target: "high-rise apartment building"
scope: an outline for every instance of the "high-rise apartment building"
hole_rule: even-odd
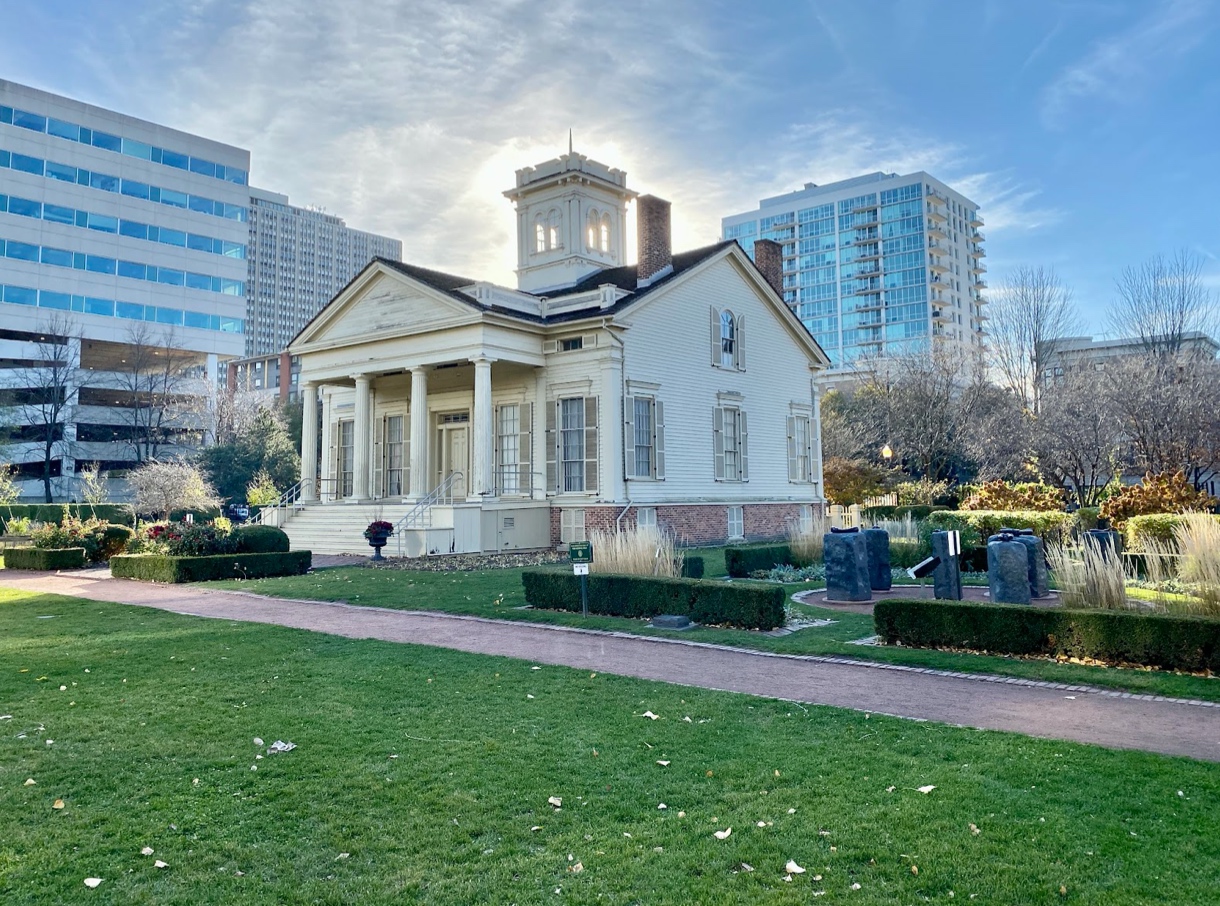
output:
[[[736,240],[752,255],[755,240],[772,239],[782,245],[784,297],[834,362],[825,378],[848,377],[877,358],[941,348],[969,357],[982,349],[985,332],[982,221],[977,204],[923,171],[905,175],[876,173],[821,186],[810,183],[799,191],[761,200],[759,210],[727,217],[722,220],[723,238]]]
[[[398,240],[349,228],[341,218],[318,210],[291,206],[287,196],[255,188],[250,190],[250,251],[247,292],[246,356],[270,356],[283,350],[293,338],[350,279],[376,256],[401,261],[402,243]]]
[[[0,408],[5,458],[17,464],[24,493],[41,496],[48,482],[57,500],[74,492],[72,478],[81,464],[97,461],[114,470],[195,444],[203,437],[207,415],[177,407],[189,394],[215,385],[219,361],[243,354],[245,347],[250,155],[248,151],[0,79]]]

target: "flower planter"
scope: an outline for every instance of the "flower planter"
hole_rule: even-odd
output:
[[[382,520],[378,520],[371,523],[363,533],[370,545],[374,550],[372,561],[381,561],[385,559],[381,554],[381,550],[386,544],[393,531],[393,524]]]

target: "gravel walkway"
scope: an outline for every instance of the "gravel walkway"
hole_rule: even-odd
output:
[[[182,614],[280,625],[351,637],[415,643],[680,684],[833,706],[977,728],[1012,731],[1041,737],[1220,761],[1220,705],[1084,687],[871,663],[844,658],[777,655],[693,642],[440,614],[271,598],[192,587],[156,585],[112,578],[103,570],[59,574],[4,571],[0,584],[12,588],[151,607]]]

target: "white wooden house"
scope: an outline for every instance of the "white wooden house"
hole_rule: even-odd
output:
[[[656,523],[689,544],[783,535],[788,524],[823,506],[816,374],[829,360],[779,295],[779,248],[760,243],[761,271],[734,241],[671,254],[668,202],[630,192],[622,172],[572,153],[518,173],[511,197],[519,215],[518,290],[383,259],[374,259],[293,341],[288,352],[300,358],[300,387],[305,407],[302,482],[269,518],[282,522],[296,545],[320,551],[368,552],[361,531],[374,516],[394,522],[400,530],[387,551],[407,554],[531,549],[582,539],[591,528]],[[624,266],[626,204],[635,199],[640,263]]]

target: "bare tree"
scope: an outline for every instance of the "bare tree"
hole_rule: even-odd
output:
[[[37,444],[42,460],[41,479],[45,502],[50,503],[55,499],[52,488],[53,467],[57,457],[61,461],[70,451],[79,391],[86,377],[79,367],[80,334],[66,316],[54,313],[39,325],[33,359],[23,361],[20,367],[11,372],[9,393],[15,406],[14,415],[19,424],[19,435],[22,439]]]
[[[1168,258],[1158,255],[1141,264],[1125,268],[1116,282],[1118,298],[1110,312],[1110,324],[1118,336],[1138,338],[1147,352],[1175,355],[1183,350],[1183,340],[1192,332],[1212,333],[1217,325],[1213,297],[1202,281],[1203,258],[1192,251],[1181,249]]]
[[[194,464],[180,460],[163,461],[150,461],[132,471],[127,479],[135,494],[135,503],[138,512],[157,514],[167,520],[173,509],[204,510],[219,506],[220,502],[215,490]]]
[[[1071,485],[1080,506],[1095,506],[1099,504],[1104,487],[1118,470],[1123,441],[1122,422],[1106,393],[1099,392],[1095,376],[1076,371],[1045,390],[1034,436],[1034,446],[1039,468],[1045,480],[1056,485]]]
[[[957,403],[967,407],[970,417],[963,427],[963,450],[965,458],[972,467],[977,480],[1029,480],[1033,437],[1033,417],[1019,396],[1006,388],[976,380],[965,392],[965,398]]]
[[[1022,400],[1026,409],[1036,414],[1039,408],[1039,398],[1048,363],[1054,354],[1057,344],[1076,329],[1078,321],[1071,293],[1052,268],[1020,266],[1003,281],[989,305],[989,341],[994,354],[994,360],[1004,384]]]
[[[119,386],[123,392],[129,443],[138,462],[154,461],[168,449],[180,446],[182,437],[193,432],[201,433],[209,402],[206,385],[206,375],[197,355],[181,348],[172,329],[157,334],[148,323],[140,322],[128,330],[125,360],[117,374]]]

